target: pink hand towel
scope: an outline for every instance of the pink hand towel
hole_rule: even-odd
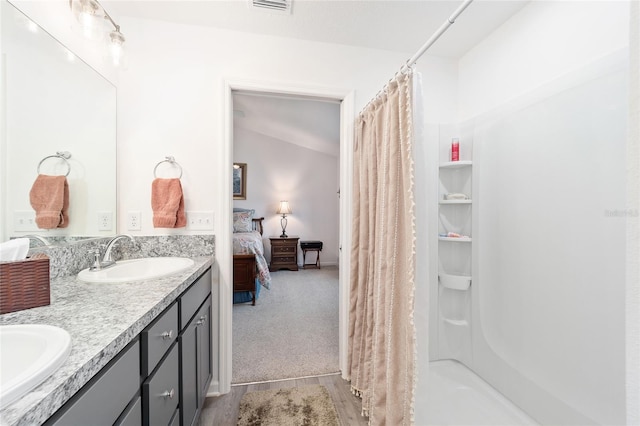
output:
[[[36,212],[36,223],[39,228],[43,229],[66,228],[69,223],[68,211],[69,205],[69,190],[68,183],[64,175],[52,176],[39,174],[37,177],[30,191],[30,201],[32,206]]]
[[[178,178],[168,179],[156,178],[152,183],[152,197],[151,201],[153,212],[153,223],[155,228],[176,228],[186,226],[186,217],[184,211],[184,199],[180,180]]]

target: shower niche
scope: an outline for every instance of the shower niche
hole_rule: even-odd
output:
[[[472,270],[472,206],[473,202],[471,144],[470,140],[460,139],[460,157],[458,161],[451,161],[451,137],[441,139],[441,150],[438,174],[439,187],[438,194],[438,326],[438,359],[455,359],[470,365],[471,361],[471,298]]]

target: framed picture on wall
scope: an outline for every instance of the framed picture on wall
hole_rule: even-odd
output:
[[[247,168],[247,163],[233,163],[233,200],[246,200],[246,190]]]

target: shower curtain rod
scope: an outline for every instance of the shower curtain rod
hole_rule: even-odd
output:
[[[441,26],[425,43],[406,63],[406,66],[410,67],[415,64],[418,60],[439,38],[455,21],[460,14],[474,1],[472,0],[465,0],[454,12]]]
[[[418,60],[439,38],[455,21],[458,17],[474,0],[465,0],[454,12],[426,42],[406,63],[401,66],[400,70],[395,74],[394,78],[396,77],[413,66]],[[385,93],[386,89],[393,79],[393,77],[364,107],[361,111],[360,114],[366,110],[371,103],[378,99],[381,94]]]

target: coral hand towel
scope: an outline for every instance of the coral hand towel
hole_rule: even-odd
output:
[[[69,189],[67,180],[64,175],[52,176],[39,174],[30,190],[30,201],[32,206],[36,212],[36,223],[39,228],[43,229],[66,228],[69,223],[68,211],[69,205]]]
[[[152,197],[151,201],[153,212],[153,223],[155,228],[177,228],[186,226],[186,217],[184,211],[184,199],[180,180],[176,178],[168,179],[156,178],[152,183]]]

